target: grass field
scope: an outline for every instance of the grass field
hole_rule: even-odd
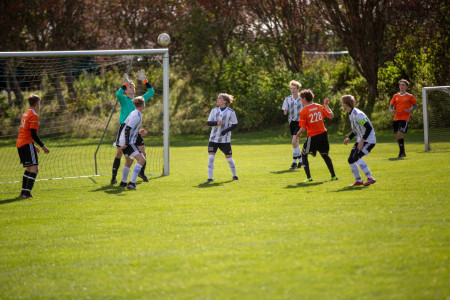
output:
[[[170,176],[152,178],[149,183],[138,182],[138,190],[132,191],[109,186],[109,177],[100,177],[37,182],[33,191],[35,199],[19,200],[20,184],[0,184],[0,299],[34,298],[71,299],[407,299],[450,299],[450,233],[449,222],[450,142],[442,143],[441,149],[425,153],[420,133],[409,134],[406,138],[407,158],[397,161],[398,148],[393,135],[378,135],[379,142],[366,161],[378,182],[370,187],[348,188],[354,180],[346,159],[352,147],[341,145],[342,137],[332,137],[331,154],[339,181],[329,182],[330,176],[321,157],[310,158],[313,182],[303,183],[305,176],[303,169],[290,171],[291,151],[288,136],[274,132],[233,135],[233,154],[240,181],[231,181],[231,172],[222,154],[215,161],[215,181],[211,184],[204,183],[207,178],[207,137],[175,137],[172,142]]]

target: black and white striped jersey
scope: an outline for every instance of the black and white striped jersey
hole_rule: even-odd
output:
[[[299,120],[299,114],[303,107],[300,97],[296,99],[291,95],[287,97],[286,97],[283,103],[282,108],[283,111],[286,110],[288,111],[288,118],[289,122],[294,121],[298,122]]]
[[[122,146],[126,144],[129,145],[135,144],[139,133],[139,130],[142,124],[142,115],[140,111],[138,110],[133,110],[128,116],[125,121],[124,125],[125,125],[121,133],[119,140],[119,146]],[[126,133],[127,126],[131,128],[129,136],[129,141],[126,141],[125,133]]]
[[[219,125],[213,126],[212,125],[209,141],[217,143],[230,143],[231,139],[231,131],[227,132],[225,135],[221,135],[222,130],[226,129],[232,125],[238,123],[235,111],[227,107],[222,111],[219,106],[212,109],[208,119],[208,123],[210,121],[214,122],[221,121],[224,123],[220,126]]]
[[[357,137],[357,141],[358,143],[363,136],[366,130],[365,126],[363,126],[367,123],[369,123],[372,128],[371,132],[366,140],[366,142],[373,144],[377,143],[376,142],[375,131],[369,119],[365,114],[364,112],[356,108],[353,108],[349,115],[352,131],[356,136]]]

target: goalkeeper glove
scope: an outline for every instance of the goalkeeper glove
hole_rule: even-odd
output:
[[[139,70],[137,73],[137,78],[142,81],[144,82],[147,79],[145,74],[144,70]]]

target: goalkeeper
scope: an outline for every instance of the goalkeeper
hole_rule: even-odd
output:
[[[133,99],[135,95],[135,84],[129,79],[128,74],[125,74],[123,86],[117,91],[116,95],[121,107],[119,121],[120,124],[118,130],[116,138],[115,145],[119,145],[119,139],[124,126],[125,121],[131,112],[135,110],[135,107],[133,103]],[[137,78],[143,82],[147,88],[147,92],[142,95],[146,103],[154,94],[154,89],[147,80],[144,70],[137,71]],[[123,152],[121,147],[117,147],[117,150],[113,165],[112,174],[111,185],[117,184],[116,176],[120,166],[120,162]],[[137,135],[136,145],[145,158],[146,156],[144,141],[140,133]],[[139,176],[145,182],[149,181],[145,174],[146,163],[145,162],[140,171]]]

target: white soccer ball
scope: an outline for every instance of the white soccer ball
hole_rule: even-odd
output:
[[[169,46],[170,41],[170,37],[169,35],[165,33],[161,33],[158,37],[158,42],[161,46],[166,47],[168,44]]]

